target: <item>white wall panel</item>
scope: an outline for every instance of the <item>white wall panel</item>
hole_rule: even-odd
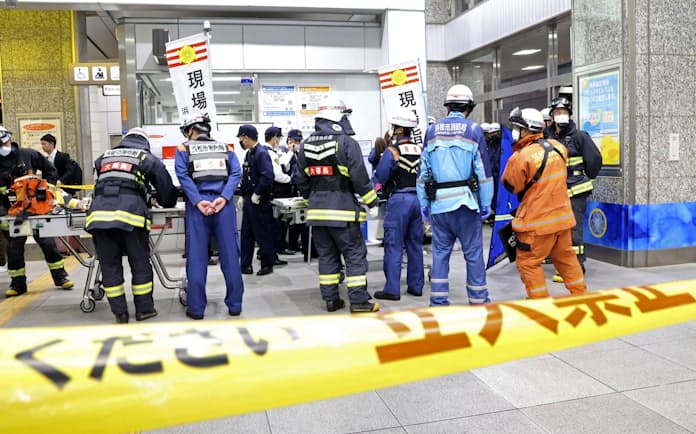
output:
[[[449,60],[447,56],[445,38],[445,25],[426,25],[426,52],[428,61],[445,61]]]
[[[388,24],[385,31],[388,32],[388,64],[395,64],[419,58],[424,63],[426,58],[425,35],[425,18],[423,12],[411,11],[386,11],[386,20]]]
[[[362,71],[364,67],[364,55],[365,45],[363,27],[315,27],[309,26],[305,28],[306,58],[306,69],[332,69],[357,70]]]
[[[382,35],[383,33],[381,28],[365,27],[364,30],[365,50],[364,57],[364,69],[374,69],[384,64],[381,43],[382,45]]]
[[[211,33],[210,56],[212,68],[216,70],[242,69],[244,52],[242,42],[243,40],[242,25],[220,24],[214,24]],[[179,26],[181,37],[189,36],[202,32],[202,27],[198,24],[188,24]]]
[[[305,69],[305,28],[300,26],[260,25],[244,25],[243,29],[244,47],[243,45],[244,68],[253,70],[286,69]]]
[[[444,25],[434,24],[428,26],[428,36],[444,33],[445,57],[442,57],[442,52],[437,50],[429,44],[433,58],[428,60],[439,61],[452,59],[488,45],[494,42],[549,20],[559,15],[569,13],[571,9],[571,0],[488,0]]]

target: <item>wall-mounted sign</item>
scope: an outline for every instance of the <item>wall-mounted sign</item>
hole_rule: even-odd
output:
[[[578,82],[579,108],[577,118],[578,128],[585,130],[592,138],[601,151],[604,166],[619,166],[621,162],[621,110],[620,71],[617,67],[611,69],[582,74],[578,74]]]
[[[120,94],[120,85],[104,85],[102,88],[102,92],[103,96],[119,96]]]
[[[62,113],[18,113],[17,118],[19,126],[19,141],[21,146],[25,148],[32,148],[42,153],[42,148],[40,140],[45,134],[51,134],[57,138],[57,149],[61,150],[65,149],[62,139],[62,121],[63,117]]]
[[[118,63],[82,63],[70,65],[72,72],[69,76],[70,78],[70,84],[77,85],[97,85],[112,84],[116,85],[120,84],[120,72]]]

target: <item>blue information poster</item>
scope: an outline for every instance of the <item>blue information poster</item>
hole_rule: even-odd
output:
[[[579,79],[579,102],[578,127],[588,132],[601,151],[604,166],[619,166],[621,161],[620,132],[620,71],[618,68],[607,72],[583,74]]]

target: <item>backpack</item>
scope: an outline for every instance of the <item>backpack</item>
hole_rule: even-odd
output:
[[[55,197],[53,192],[49,187],[47,181],[29,171],[28,175],[17,178],[10,188],[16,195],[16,201],[11,207],[8,212],[9,216],[32,215],[42,215],[47,214],[52,211],[56,203]]]

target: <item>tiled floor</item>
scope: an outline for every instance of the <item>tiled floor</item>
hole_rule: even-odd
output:
[[[386,434],[397,433],[671,433],[696,432],[696,320],[688,323],[462,373],[339,398],[159,430],[158,433],[337,433],[370,432]],[[245,298],[242,319],[326,313],[317,286],[317,264],[306,265],[297,256],[286,257],[291,263],[266,277],[245,276]],[[98,302],[95,313],[83,314],[78,307],[82,290],[67,291],[49,290],[7,323],[5,327],[106,324],[114,321],[105,301]],[[696,267],[689,265],[639,269],[627,269],[589,260],[587,280],[591,289],[648,284],[681,279],[696,279]],[[492,299],[496,301],[523,298],[524,291],[513,264],[499,264],[487,274]],[[218,267],[209,267],[207,319],[229,319],[223,302],[222,275]],[[186,320],[175,293],[156,284],[155,292],[159,315],[154,321],[162,322]],[[369,247],[369,287],[371,292],[382,289],[381,248]],[[412,308],[427,305],[427,298],[404,297],[400,302],[383,302],[384,309]],[[465,282],[463,261],[459,252],[452,255],[452,281]],[[164,256],[171,272],[177,276],[184,263],[178,253]],[[46,272],[46,266],[39,261],[27,264],[30,280]],[[454,289],[451,299],[453,303],[466,304],[466,293]],[[71,274],[79,287],[86,277],[85,268],[79,268]],[[565,294],[564,286],[550,283],[554,295]],[[0,285],[7,285],[8,277],[0,275]],[[553,270],[546,266],[549,281]]]

